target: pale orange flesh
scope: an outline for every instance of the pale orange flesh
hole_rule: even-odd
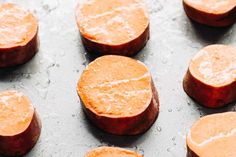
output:
[[[30,124],[33,117],[34,111],[34,109],[29,99],[21,93],[20,93],[16,91],[3,91],[5,92],[0,92],[0,136],[12,136],[21,133],[27,129]]]
[[[199,52],[195,55],[191,61],[189,69],[192,75],[199,80],[204,83],[215,87],[219,87],[222,86],[227,85],[235,81],[236,81],[236,49],[232,47],[223,45],[212,45],[204,48]]]
[[[228,12],[234,8],[235,6],[236,8],[236,0],[184,0],[185,3],[194,8],[200,11],[207,12],[205,13],[219,14],[223,14]]]
[[[148,70],[145,65],[140,62],[127,57],[108,55],[110,56],[104,56],[97,59],[88,65],[88,66],[84,71],[78,83],[78,92],[85,106],[96,114],[111,117],[126,117],[133,116],[137,115],[141,113],[147,108],[150,103],[152,97],[151,80],[151,76]]]
[[[187,137],[187,144],[190,149],[191,150],[197,155],[200,157],[235,157],[236,155],[236,113],[234,112],[228,112],[226,113],[216,114],[203,117],[193,125]]]
[[[18,6],[14,4],[8,3],[4,3],[0,5],[0,48],[8,48],[26,45],[29,41],[33,39],[37,32],[38,26],[36,18],[29,12]]]
[[[138,154],[135,152],[120,148],[112,147],[99,147],[101,148],[97,148],[89,152],[84,156],[87,157],[143,157],[143,156]]]
[[[149,20],[147,11],[143,0],[88,0],[84,3],[79,5],[76,12],[77,19],[77,23],[79,27],[81,34],[86,38],[99,43],[111,45],[120,45],[131,41],[135,39],[141,35],[149,25]]]

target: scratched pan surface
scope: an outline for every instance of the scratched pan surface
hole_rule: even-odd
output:
[[[93,57],[86,53],[81,43],[75,21],[74,10],[78,0],[72,0],[68,1],[64,0],[12,0],[6,2],[14,2],[23,6],[34,12],[38,16],[40,26],[39,33],[41,43],[39,53],[28,63],[15,68],[0,70],[0,90],[12,89],[16,89],[25,93],[31,98],[41,117],[43,125],[42,133],[39,141],[31,152],[25,157],[81,157],[89,150],[95,147],[105,145],[111,145],[118,146],[135,150],[143,154],[147,157],[183,157],[186,155],[185,136],[192,123],[200,117],[207,114],[226,111],[235,110],[234,104],[218,110],[212,110],[201,107],[192,101],[184,92],[182,88],[182,80],[188,65],[190,58],[201,48],[209,44],[218,43],[230,44],[236,47],[236,25],[228,28],[220,29],[213,29],[190,22],[187,18],[182,8],[181,0],[148,0],[151,24],[151,38],[146,46],[135,58],[144,62],[151,70],[156,86],[159,91],[161,105],[159,118],[150,130],[141,136],[131,137],[120,137],[107,134],[93,127],[86,119],[81,109],[80,102],[76,92],[76,84],[83,70]],[[1,3],[6,1],[0,0]]]

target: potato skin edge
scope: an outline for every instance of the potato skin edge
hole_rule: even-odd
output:
[[[198,157],[200,156],[196,155],[187,145],[187,153],[186,157]]]
[[[191,6],[190,6],[183,1],[183,6],[187,16],[192,20],[198,23],[213,27],[226,27],[231,25],[236,22],[236,6],[231,10],[228,12],[221,14],[217,14],[207,13],[196,9]]]
[[[199,104],[209,108],[218,108],[223,107],[235,101],[236,101],[236,81],[225,86],[219,87],[213,87],[209,85],[205,84],[199,80],[196,79],[191,73],[189,69],[188,70],[183,81],[183,87],[185,92],[193,99]]]
[[[144,48],[150,37],[150,32],[149,23],[147,27],[145,30],[140,36],[135,39],[131,40],[132,41],[119,45],[110,45],[99,43],[96,42],[86,38],[80,32],[81,39],[84,46],[87,51],[92,54],[101,55],[119,55],[128,56],[132,56],[136,54],[141,50]]]

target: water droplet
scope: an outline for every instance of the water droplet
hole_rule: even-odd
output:
[[[163,131],[162,130],[162,129],[159,125],[157,128],[158,133],[159,132]]]
[[[178,112],[182,110],[184,108],[182,107],[178,107],[177,110]]]
[[[190,100],[187,100],[187,104],[190,105],[191,105],[191,104]]]
[[[141,148],[139,148],[138,151],[141,155],[144,155],[144,150]]]
[[[87,65],[87,61],[85,61],[81,64],[85,66]]]
[[[61,58],[62,57],[65,56],[65,52],[64,51],[60,53]]]
[[[43,5],[43,9],[47,11],[49,10],[49,5],[45,4],[47,5]]]
[[[204,115],[204,113],[200,111],[200,117],[203,117]]]
[[[168,109],[168,112],[172,112],[172,109]]]
[[[44,60],[42,59],[38,62],[41,64],[45,63],[44,62]]]
[[[170,148],[167,148],[167,152],[170,152]]]
[[[31,74],[25,74],[25,78],[29,79],[30,77],[31,79]]]
[[[175,137],[172,137],[172,141],[175,141]]]
[[[162,61],[163,64],[166,64],[168,62],[167,58],[163,58]]]

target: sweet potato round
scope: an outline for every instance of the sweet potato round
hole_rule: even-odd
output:
[[[146,44],[149,38],[149,19],[147,10],[143,0],[131,0],[127,1],[111,0],[92,0],[78,5],[76,9],[76,16],[77,24],[79,28],[82,40],[83,43],[88,52],[104,55],[110,54],[130,56],[135,54],[143,48]]]
[[[30,101],[26,96],[19,92],[11,90],[12,91],[8,91],[0,92],[0,154],[6,156],[21,156],[29,152],[33,147],[36,143],[40,135],[41,129],[41,122],[37,114]]]
[[[83,103],[84,110],[88,117],[96,126],[109,133],[121,135],[134,135],[143,133],[150,128],[157,118],[159,111],[159,106],[158,95],[152,80],[151,75],[146,66],[140,62],[127,57],[110,55],[101,57],[90,63],[81,76],[77,86],[78,93]]]
[[[0,68],[14,66],[25,63],[29,60],[35,55],[38,50],[39,43],[38,36],[38,24],[37,20],[33,14],[14,4],[8,3],[7,3],[0,4],[0,60]]]
[[[232,102],[236,101],[236,49],[230,46],[222,45],[211,45],[204,48],[194,56],[190,63],[188,70],[184,78],[183,85],[185,92],[196,101],[202,105],[207,106],[205,107],[215,108],[224,106]]]

